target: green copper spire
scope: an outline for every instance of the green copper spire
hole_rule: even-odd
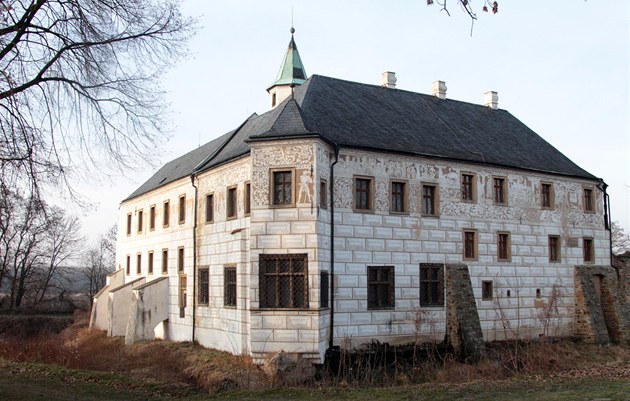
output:
[[[285,56],[275,82],[266,90],[268,90],[275,86],[282,85],[300,85],[306,80],[307,76],[303,65],[293,36],[295,29],[291,26],[291,38],[286,55]]]

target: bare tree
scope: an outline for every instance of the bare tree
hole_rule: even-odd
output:
[[[115,270],[115,249],[117,230],[117,226],[113,225],[104,235],[99,236],[96,245],[88,249],[84,258],[85,264],[81,269],[82,274],[86,280],[85,288],[85,292],[91,304],[95,295],[105,284],[106,276]]]
[[[611,231],[612,251],[614,255],[620,255],[626,252],[630,251],[630,235],[626,234],[624,230],[620,225],[619,222],[616,221],[612,223]]]
[[[194,21],[181,16],[179,0],[19,0],[0,3],[0,181],[8,186],[18,185],[39,196],[44,183],[53,185],[68,184],[69,174],[87,170],[78,168],[88,164],[91,176],[96,168],[105,173],[130,167],[132,162],[146,157],[164,135],[164,106],[159,85],[161,73],[186,53],[186,41],[194,31]]]

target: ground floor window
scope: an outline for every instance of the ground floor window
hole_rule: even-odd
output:
[[[198,298],[198,303],[201,305],[209,305],[209,268],[200,268],[198,271],[198,293],[199,291]]]
[[[368,266],[368,309],[392,308],[395,306],[394,293],[394,266]]]
[[[224,267],[224,306],[237,306],[237,284],[236,267],[234,266]]]
[[[261,254],[259,265],[260,307],[265,308],[308,308],[308,277],[307,254]]]
[[[420,306],[444,306],[444,277],[443,273],[445,265],[436,263],[420,263]]]

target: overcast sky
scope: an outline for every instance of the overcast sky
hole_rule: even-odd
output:
[[[499,1],[499,14],[481,12],[482,0],[471,0],[479,18],[471,34],[470,19],[453,0],[449,1],[450,18],[436,3],[428,7],[425,0],[394,1],[342,0],[290,1],[232,0],[228,1],[184,0],[182,9],[186,15],[199,17],[201,28],[189,46],[193,55],[169,72],[163,84],[169,93],[174,127],[172,138],[163,145],[161,156],[154,166],[126,177],[116,178],[116,185],[98,184],[85,191],[96,207],[83,219],[83,231],[92,238],[116,222],[119,203],[166,162],[235,128],[253,112],[261,114],[270,108],[269,96],[265,90],[275,79],[290,38],[292,19],[296,30],[295,39],[308,75],[319,74],[363,83],[378,84],[381,72],[387,70],[397,72],[397,88],[430,94],[432,81],[446,81],[448,98],[482,104],[484,91],[495,90],[499,95],[499,108],[506,109],[579,165],[609,183],[613,220],[617,220],[630,233],[629,27],[630,15],[628,1],[597,2],[593,0]]]

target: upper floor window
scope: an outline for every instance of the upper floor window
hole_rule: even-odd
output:
[[[503,205],[507,204],[507,195],[506,182],[505,178],[501,177],[493,177],[493,189],[494,203],[497,205]]]
[[[560,237],[558,236],[549,236],[548,240],[549,256],[549,261],[554,262],[558,262],[561,260],[560,247]]]
[[[154,255],[153,251],[149,251],[148,254],[148,261],[147,259],[148,265],[148,274],[153,274],[154,259]]]
[[[407,186],[406,182],[396,181],[391,181],[391,201],[390,208],[391,212],[398,213],[404,213],[408,212],[407,203]]]
[[[177,262],[178,272],[182,273],[184,270],[184,247],[179,247],[178,249],[178,253]]]
[[[592,189],[590,188],[584,188],[583,191],[584,207],[584,211],[589,212],[594,212],[595,208],[594,207],[594,194]]]
[[[438,194],[437,185],[431,184],[422,184],[422,214],[430,216],[434,216],[438,214]]]
[[[244,212],[245,216],[250,215],[251,211],[251,184],[250,182],[246,182],[244,188],[243,200]]]
[[[139,254],[137,254],[137,274],[141,274],[141,264],[142,256],[139,252]]]
[[[365,177],[355,177],[354,184],[354,207],[356,211],[369,211],[373,210],[373,179]]]
[[[293,172],[290,170],[283,170],[281,171],[274,171],[272,174],[272,182],[273,186],[272,191],[272,204],[278,206],[293,205]]]
[[[141,233],[143,229],[143,210],[139,210],[138,213],[138,218],[137,225],[138,223],[137,229],[138,233]]]
[[[153,231],[155,228],[156,211],[156,207],[155,205],[151,205],[150,208],[150,212],[149,227],[150,231]]]
[[[226,214],[227,219],[233,219],[237,217],[237,188],[238,187],[234,186],[227,189],[227,193]]]
[[[463,173],[461,176],[461,201],[474,202],[475,200],[475,174]]]
[[[307,254],[261,254],[259,264],[260,308],[308,308],[308,275]]]
[[[164,202],[163,207],[163,227],[167,227],[169,226],[170,218],[170,204],[169,200],[168,200]]]
[[[126,232],[127,236],[131,235],[132,225],[132,217],[131,213],[129,213],[127,214],[126,227]]]
[[[168,249],[163,249],[162,252],[162,274],[167,274],[168,272]]]
[[[482,281],[482,300],[493,300],[493,283],[492,279],[487,281]]]
[[[368,280],[368,309],[391,308],[395,308],[394,291],[394,266],[367,266]]]
[[[583,258],[584,262],[594,262],[594,250],[593,239],[591,238],[583,238]]]
[[[127,255],[126,258],[126,275],[130,275],[130,255]]]
[[[554,208],[554,201],[553,197],[554,197],[553,187],[551,183],[541,183],[541,207],[543,208],[550,209]]]
[[[206,194],[205,215],[205,222],[208,223],[213,222],[214,218],[214,201],[213,194],[208,194],[207,196]]]
[[[324,179],[320,181],[319,192],[319,204],[321,208],[326,209],[327,207],[327,183]]]
[[[502,232],[497,234],[497,259],[500,261],[509,261],[511,257],[511,251],[510,237],[509,233]]]
[[[178,218],[179,224],[183,224],[185,223],[186,215],[186,196],[182,194],[179,198]]]
[[[440,306],[444,305],[444,275],[443,273],[444,265],[436,263],[420,263],[420,306]]]
[[[463,256],[465,260],[477,260],[477,242],[476,231],[472,230],[464,230],[463,234],[464,238],[464,245]]]

